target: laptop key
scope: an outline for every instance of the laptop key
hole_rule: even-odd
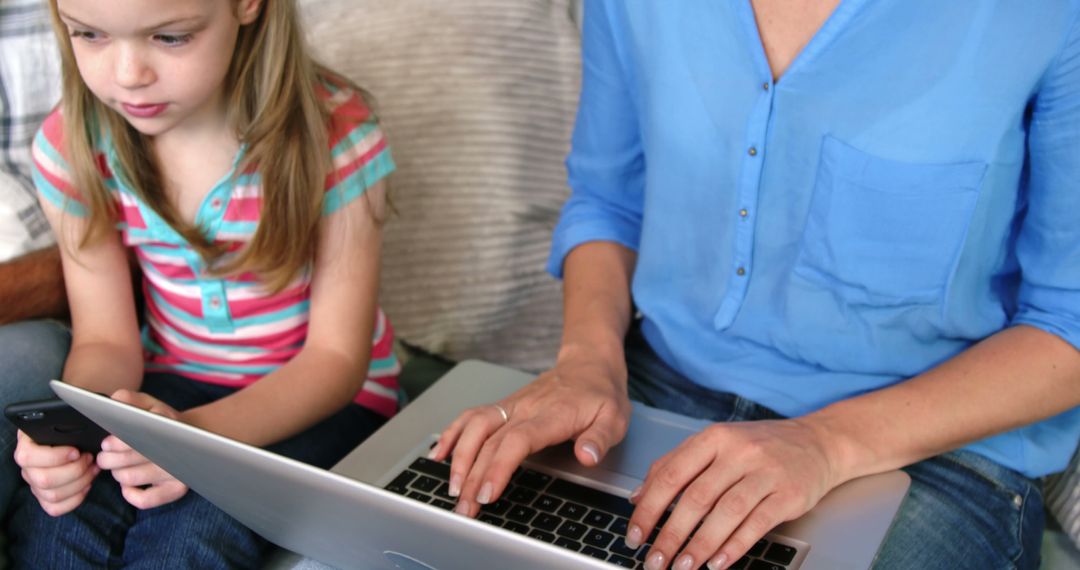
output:
[[[585,534],[588,529],[585,525],[572,521],[565,521],[556,532],[560,535],[575,540],[579,539]]]
[[[580,552],[589,556],[602,560],[606,560],[608,557],[608,553],[598,548],[586,545]]]
[[[386,490],[402,495],[406,495],[408,493],[408,489],[406,487],[393,484],[389,484],[386,488]]]
[[[611,554],[607,561],[615,564],[619,566],[629,568],[633,568],[637,565],[636,561],[624,557],[617,554]]]
[[[763,557],[766,560],[785,566],[791,563],[797,552],[796,548],[786,545],[778,543],[773,543],[768,549]]]
[[[783,566],[774,563],[758,559],[756,559],[751,561],[749,568],[749,570],[786,570]]]
[[[499,499],[494,502],[487,505],[483,505],[481,508],[481,512],[487,512],[496,515],[502,516],[511,507],[511,503],[504,499]]]
[[[553,543],[556,538],[554,534],[537,529],[533,529],[527,536],[538,539],[548,543]]]
[[[434,478],[426,476],[421,476],[410,485],[411,488],[425,493],[430,493],[439,487],[440,481]]]
[[[502,527],[504,521],[498,517],[491,514],[485,513],[480,513],[478,517],[477,517],[479,521],[496,526]]]
[[[515,479],[513,483],[538,491],[542,490],[552,480],[552,476],[529,469],[524,468]]]
[[[623,556],[632,557],[636,554],[637,550],[636,549],[632,549],[626,544],[625,540],[621,535],[609,547],[612,552],[619,554]]]
[[[644,562],[645,558],[652,546],[651,544],[644,544],[639,550],[637,554],[635,555],[635,559],[639,561]]]
[[[580,551],[583,545],[578,542],[565,537],[557,537],[554,543],[557,546],[571,550],[576,551],[574,552]]]
[[[750,559],[744,556],[742,557],[729,567],[729,570],[746,570],[749,564]]]
[[[633,511],[633,506],[624,498],[561,479],[555,479],[547,489],[547,493],[580,504],[612,513],[629,518]]]
[[[433,493],[438,497],[452,501],[457,499],[449,495],[449,485],[446,483],[444,483]]]
[[[611,534],[604,531],[593,529],[588,532],[583,539],[584,543],[601,548],[606,548],[612,541],[614,537]]]
[[[450,467],[447,463],[442,463],[431,460],[424,457],[419,457],[410,465],[410,469],[438,478],[444,481],[448,481],[450,477]]]
[[[534,509],[524,506],[514,505],[505,516],[510,520],[521,523],[527,523],[536,515],[536,511]]]
[[[747,556],[756,557],[760,557],[764,552],[769,543],[764,539],[760,539],[750,550],[747,554]]]
[[[608,530],[619,536],[625,536],[628,530],[628,526],[629,520],[625,518],[621,517],[616,517],[614,521]]]
[[[441,499],[436,498],[430,503],[435,506],[443,509],[449,511],[454,510],[455,504],[451,502]]]
[[[542,495],[534,502],[532,506],[542,511],[551,513],[556,511],[561,506],[563,501],[549,495]]]
[[[387,487],[388,489],[390,485],[403,487],[407,487],[410,482],[418,476],[417,472],[406,470],[400,473]]]
[[[568,501],[558,510],[558,514],[563,517],[572,520],[580,520],[588,510],[586,507],[576,503]]]
[[[541,513],[530,523],[536,528],[547,531],[555,531],[564,520],[555,515],[548,513]]]
[[[507,496],[507,497],[512,503],[516,503],[524,505],[529,505],[537,496],[537,492],[529,488],[517,486],[513,488]]]
[[[594,509],[584,518],[583,522],[592,526],[605,530],[614,518],[613,515],[600,511]]]
[[[429,503],[432,499],[427,495],[414,491],[408,493],[408,497],[425,503]]]
[[[510,530],[519,534],[527,535],[530,529],[527,525],[519,523],[512,521],[508,521],[504,524],[503,528]]]

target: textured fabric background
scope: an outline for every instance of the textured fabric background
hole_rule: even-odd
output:
[[[30,143],[38,127],[60,98],[59,57],[49,20],[47,5],[39,0],[1,0],[0,5],[0,262],[52,244],[54,240],[37,202],[31,179]]]
[[[1076,546],[1080,549],[1080,450],[1077,451],[1067,469],[1062,473],[1047,478],[1045,489],[1045,502],[1050,512],[1060,524],[1064,533],[1068,535]]]
[[[373,95],[399,169],[391,179],[391,195],[398,214],[386,226],[381,301],[401,340],[450,359],[478,358],[535,372],[553,363],[561,328],[561,285],[543,271],[552,232],[567,191],[564,166],[579,90],[579,34],[570,0],[301,0],[311,45],[322,62],[358,82]]]

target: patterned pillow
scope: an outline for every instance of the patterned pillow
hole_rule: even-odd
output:
[[[38,0],[5,0],[0,15],[0,262],[51,244],[54,240],[38,204],[31,180],[30,143],[38,127],[60,98],[60,64],[46,4]]]
[[[1069,466],[1064,472],[1046,478],[1045,493],[1045,499],[1047,508],[1054,518],[1059,522],[1064,533],[1069,536],[1075,545],[1080,549],[1080,449],[1078,449]]]
[[[561,296],[559,283],[544,272],[551,234],[567,192],[564,159],[568,150],[579,86],[579,37],[570,0],[301,0],[310,43],[322,62],[353,79],[372,93],[400,169],[391,180],[391,197],[398,214],[386,225],[381,300],[400,337],[407,343],[452,360],[477,358],[537,372],[554,361],[561,332]]]

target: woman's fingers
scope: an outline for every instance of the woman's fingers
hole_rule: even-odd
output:
[[[505,425],[501,415],[494,406],[484,406],[468,411],[464,417],[465,421],[452,447],[453,455],[450,472],[449,493],[453,498],[460,495],[467,476],[473,471],[475,461],[481,449],[492,435]]]

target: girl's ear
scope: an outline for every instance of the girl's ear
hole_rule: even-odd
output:
[[[263,4],[262,0],[240,0],[238,3],[238,18],[241,25],[245,25],[253,23],[257,19]]]

